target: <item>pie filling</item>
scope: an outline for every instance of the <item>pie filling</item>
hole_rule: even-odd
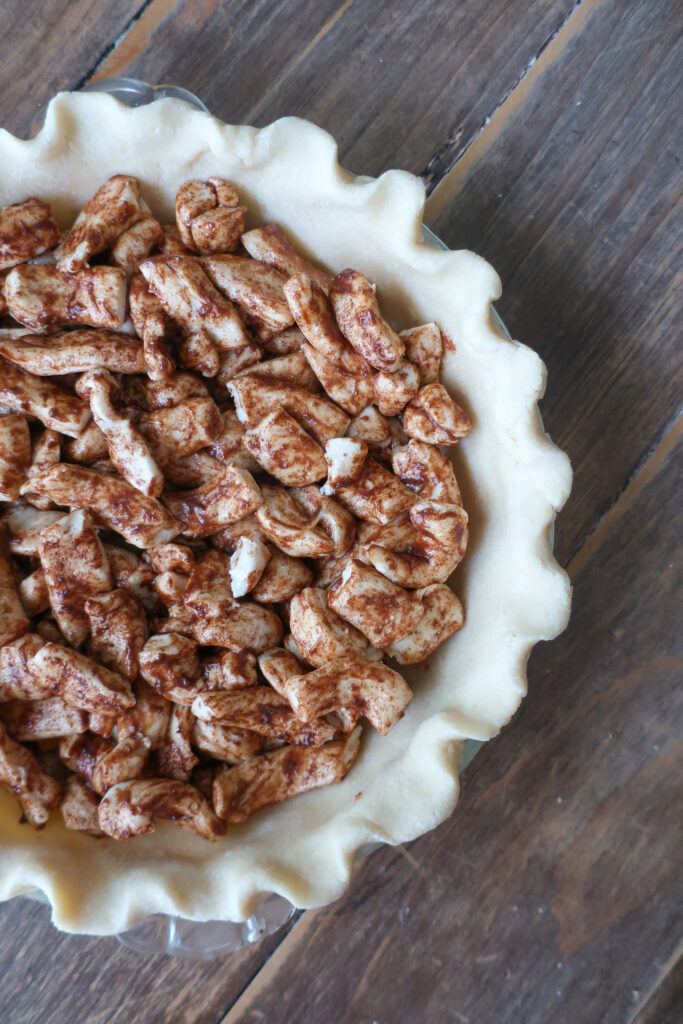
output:
[[[452,465],[444,451],[470,432],[469,418],[438,381],[444,340],[435,322],[397,333],[383,317],[373,285],[354,268],[331,276],[298,254],[278,224],[245,230],[246,210],[234,185],[217,177],[184,183],[176,195],[176,225],[162,225],[152,215],[133,176],[115,175],[93,195],[63,238],[48,203],[34,197],[0,211],[0,784],[17,796],[26,821],[40,827],[58,806],[67,828],[122,840],[153,831],[161,817],[212,841],[261,808],[344,778],[359,751],[362,718],[383,735],[404,713],[413,693],[387,658],[401,666],[423,661],[464,623],[463,605],[445,583],[465,553],[469,529]]]

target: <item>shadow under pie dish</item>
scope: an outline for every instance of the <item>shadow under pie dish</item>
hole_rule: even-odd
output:
[[[457,764],[465,739],[490,739],[513,714],[525,691],[525,665],[531,645],[563,629],[569,610],[568,581],[551,556],[550,529],[556,512],[566,498],[571,480],[567,460],[544,436],[536,407],[544,385],[544,368],[534,352],[505,338],[491,316],[490,303],[499,295],[500,283],[490,267],[470,252],[440,253],[423,244],[421,230],[424,193],[420,181],[402,172],[389,172],[377,180],[355,179],[338,168],[334,140],[308,123],[289,118],[261,130],[228,126],[173,99],[130,111],[108,96],[60,95],[49,107],[43,131],[30,143],[1,135],[0,206],[37,196],[49,202],[62,231],[67,229],[88,199],[115,173],[135,176],[155,218],[172,224],[177,190],[185,182],[218,176],[234,184],[246,208],[247,230],[268,223],[281,224],[299,252],[332,273],[354,266],[376,285],[382,312],[397,331],[435,320],[448,340],[440,377],[453,397],[467,409],[473,429],[451,452],[470,521],[470,545],[453,583],[466,609],[466,627],[437,649],[425,665],[401,669],[415,694],[404,715],[381,737],[366,725],[358,757],[343,781],[262,810],[212,845],[163,821],[153,833],[123,844],[66,830],[57,812],[39,832],[19,822],[15,799],[0,792],[0,841],[3,852],[2,899],[38,887],[51,901],[55,924],[65,930],[107,934],[118,932],[154,913],[177,914],[194,920],[247,918],[268,892],[281,893],[297,906],[317,906],[338,898],[347,883],[356,850],[371,842],[407,842],[440,823],[452,810],[458,795]]]

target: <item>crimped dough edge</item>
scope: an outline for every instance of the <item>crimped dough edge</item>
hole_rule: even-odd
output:
[[[42,132],[27,142],[0,131],[0,206],[35,195],[52,202],[58,220],[65,227],[92,193],[113,173],[137,175],[154,214],[171,223],[176,189],[185,179],[216,174],[235,183],[248,206],[248,226],[274,221],[282,224],[302,251],[335,271],[354,266],[376,283],[382,309],[398,330],[434,319],[456,346],[445,357],[442,380],[472,416],[472,434],[451,451],[471,523],[470,549],[451,582],[466,606],[466,625],[424,664],[405,671],[416,695],[404,718],[383,738],[365,727],[360,756],[344,781],[262,811],[213,845],[162,821],[155,833],[124,844],[66,831],[58,811],[41,831],[19,823],[20,809],[12,796],[0,791],[0,900],[38,889],[50,900],[54,925],[67,932],[113,935],[153,914],[168,913],[195,920],[245,920],[269,893],[279,893],[301,908],[320,906],[337,899],[348,885],[357,850],[372,842],[399,844],[416,838],[448,818],[458,798],[458,763],[466,738],[489,739],[512,717],[526,691],[526,661],[535,642],[554,638],[569,621],[569,579],[552,557],[552,522],[570,493],[571,471],[568,459],[544,434],[537,406],[545,387],[545,366],[532,350],[503,336],[489,309],[501,290],[499,278],[486,262],[468,251],[440,252],[423,241],[424,185],[415,175],[391,170],[377,179],[354,177],[339,167],[335,139],[314,124],[288,117],[261,129],[228,125],[178,100],[166,99],[132,110],[105,94],[62,93],[50,103]]]

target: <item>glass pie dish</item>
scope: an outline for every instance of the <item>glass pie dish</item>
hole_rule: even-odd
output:
[[[247,920],[242,922],[216,921],[198,922],[171,915],[155,915],[116,936],[122,945],[142,955],[164,954],[182,959],[203,961],[216,959],[238,950],[247,944],[254,944],[282,928],[297,913],[297,908],[282,896],[271,894]],[[466,768],[483,745],[480,741],[468,740],[460,762],[461,778]],[[382,844],[373,844],[357,852],[359,861],[373,852]],[[48,902],[40,891],[25,894],[26,898],[42,903]]]
[[[134,927],[123,931],[119,937],[124,944],[141,952],[165,952],[173,955],[201,959],[222,955],[273,932],[283,925],[295,911],[293,903],[282,896],[273,895],[266,898],[244,922],[212,921],[201,923],[173,915],[154,915]],[[179,99],[203,111],[207,108],[195,97],[185,91],[165,86],[154,87],[130,79],[113,79],[94,83],[84,91],[106,92],[128,106],[138,107],[166,98]],[[469,739],[465,742],[460,768],[472,757],[482,743]],[[446,246],[423,226],[424,241],[434,249],[447,250]],[[380,843],[363,843],[356,853],[356,857],[366,855]],[[45,111],[38,114],[31,127],[31,136],[39,128]],[[506,334],[501,323],[497,321],[498,336]],[[369,180],[360,178],[359,183]]]

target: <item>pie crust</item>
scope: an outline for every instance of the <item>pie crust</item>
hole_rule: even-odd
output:
[[[469,550],[453,581],[466,609],[466,627],[441,646],[428,663],[403,670],[416,694],[404,717],[384,737],[365,729],[361,753],[345,781],[262,811],[214,845],[162,821],[154,833],[124,844],[66,830],[57,812],[42,831],[21,824],[13,796],[0,791],[1,900],[39,888],[51,902],[54,925],[69,932],[115,934],[158,912],[196,920],[244,920],[273,891],[306,909],[336,900],[348,884],[355,854],[368,843],[406,843],[438,825],[451,814],[458,797],[458,764],[466,738],[488,740],[512,717],[526,691],[526,661],[535,642],[555,637],[568,623],[571,586],[552,555],[552,523],[570,492],[570,461],[545,435],[537,407],[545,385],[545,367],[534,351],[505,337],[489,306],[501,293],[500,279],[486,262],[468,251],[442,252],[425,243],[421,229],[425,197],[422,181],[406,172],[391,170],[377,179],[355,177],[340,168],[333,137],[307,121],[287,117],[263,129],[228,125],[173,98],[131,110],[106,94],[59,94],[50,104],[41,133],[27,142],[0,131],[0,206],[35,195],[50,201],[60,225],[68,226],[86,201],[112,173],[136,175],[156,217],[172,223],[175,191],[186,179],[220,175],[236,185],[248,208],[248,227],[269,222],[281,223],[301,252],[334,271],[354,266],[376,283],[384,315],[399,330],[435,319],[451,342],[443,362],[442,380],[470,415],[474,429],[452,452],[470,522]]]

